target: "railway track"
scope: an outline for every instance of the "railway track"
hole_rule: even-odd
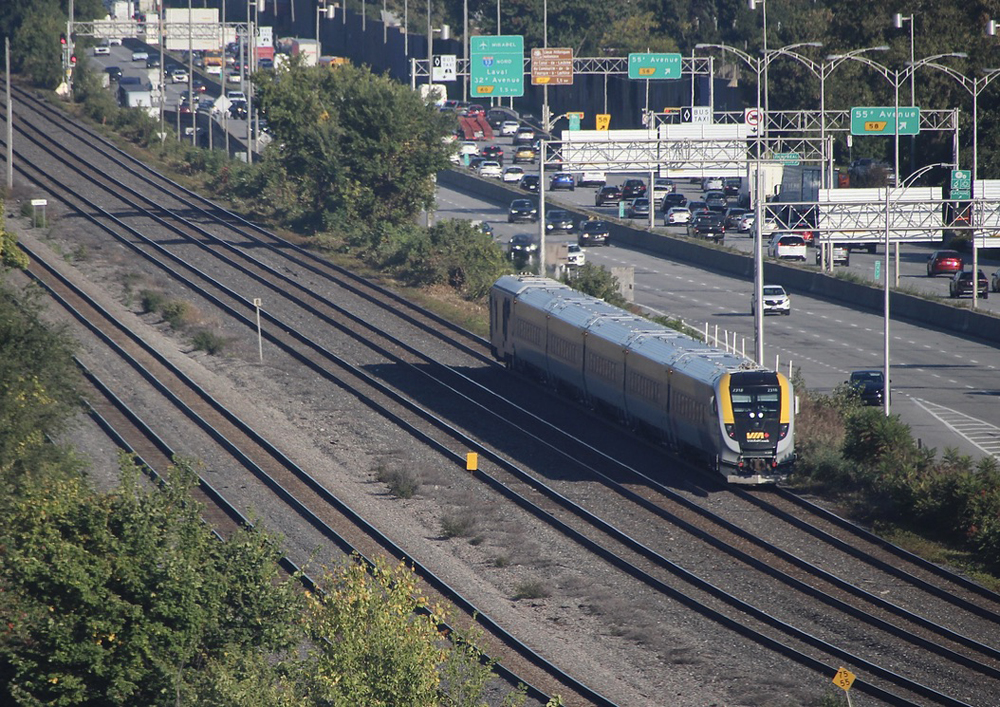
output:
[[[216,258],[260,287],[269,284],[284,291],[296,310],[290,318],[316,317],[303,329],[334,328],[378,354],[364,365],[396,365],[421,374],[424,398],[454,396],[452,418],[486,417],[491,421],[472,437],[457,429],[441,430],[467,447],[475,446],[498,467],[477,477],[535,514],[655,592],[688,605],[755,642],[786,655],[822,673],[835,670],[839,660],[866,677],[856,685],[889,703],[973,704],[898,674],[891,664],[922,675],[951,673],[957,685],[996,680],[996,657],[987,642],[976,637],[975,628],[989,635],[997,623],[996,598],[971,586],[955,591],[960,582],[944,575],[920,583],[914,573],[895,571],[903,556],[876,562],[863,551],[851,552],[852,540],[821,538],[811,530],[818,513],[769,493],[726,494],[726,508],[715,514],[691,499],[715,484],[691,488],[688,468],[665,483],[659,474],[638,473],[660,457],[659,449],[588,444],[566,432],[582,413],[577,410],[561,420],[543,407],[505,391],[501,396],[489,374],[460,376],[453,365],[440,365],[453,358],[471,368],[487,360],[482,342],[463,334],[440,335],[441,324],[373,289],[370,285],[321,263],[307,252],[278,243],[278,251],[294,251],[294,257],[271,269],[252,262],[238,245],[251,237],[254,248],[275,248],[274,236],[248,235],[241,221],[228,239],[215,237],[203,224],[169,223],[182,211],[194,211],[201,222],[212,217],[212,208],[149,206],[150,201],[162,202],[166,187],[161,186],[158,198],[142,197],[147,207],[133,201],[115,211],[152,212],[143,217],[170,230],[155,247],[133,226],[121,243],[139,242],[155,251],[165,272],[182,267],[182,261]],[[964,612],[958,632],[886,602],[786,551],[765,542],[758,522],[753,529],[724,518],[755,514],[797,529],[785,545],[811,542],[812,552],[828,559],[836,551],[839,563],[878,568],[872,583],[909,585],[915,606],[927,601],[943,602],[949,614]],[[728,556],[741,566],[754,568],[753,589],[736,591],[721,580],[716,584],[668,560],[670,552],[653,528],[682,528],[692,540],[691,557],[707,551]],[[408,339],[389,336],[365,317],[355,317],[351,328],[342,325],[351,308],[335,306],[330,297],[313,297],[317,282],[299,283],[317,277],[325,287],[339,287],[388,310],[405,311]],[[776,596],[775,606],[789,614],[817,614],[816,602],[843,617],[833,632],[839,642],[871,643],[878,660],[858,655],[737,596]],[[482,443],[497,439],[482,429],[503,424],[506,435],[521,434],[525,451],[512,454],[535,459],[534,468],[558,470],[551,486],[507,461],[511,449]],[[232,288],[213,284],[202,296],[250,325],[246,298]],[[322,371],[332,358],[317,361],[323,347],[311,345],[294,335],[283,344]],[[445,356],[424,353],[406,341],[432,337],[454,349]],[[581,483],[588,480],[585,496],[594,493],[594,513],[559,488]],[[197,248],[198,258],[172,255],[167,245],[172,239],[186,239]],[[184,277],[188,288],[199,289],[208,274],[189,268]],[[276,315],[270,322],[276,330],[294,331],[288,321]],[[393,382],[415,392],[408,376],[396,376]],[[130,185],[106,185],[107,191],[128,192]],[[619,528],[608,518],[616,514],[626,519]],[[424,422],[443,416],[422,412]],[[887,623],[884,614],[911,628]],[[915,648],[927,662],[911,660]],[[289,278],[280,273],[303,267]],[[67,188],[52,182],[53,193]],[[79,211],[100,209],[92,203]],[[755,631],[747,615],[761,626]],[[705,594],[696,599],[692,587]]]

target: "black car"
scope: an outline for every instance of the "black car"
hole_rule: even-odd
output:
[[[858,394],[864,405],[880,406],[883,404],[884,382],[884,375],[882,370],[862,370],[852,372],[846,384]]]
[[[724,192],[720,191],[708,191],[704,196],[704,200],[709,209],[722,213],[729,207]]]
[[[645,196],[647,187],[644,181],[640,179],[628,179],[623,183],[622,190],[622,199],[628,201],[641,196]]]
[[[105,72],[109,75],[109,80],[113,81],[117,81],[121,79],[123,74],[122,69],[118,66],[110,66],[105,68]]]
[[[536,203],[530,199],[515,199],[510,205],[508,212],[508,223],[527,222],[536,222],[538,219],[538,209]]]
[[[510,257],[526,257],[537,253],[539,249],[539,242],[537,236],[530,234],[516,234],[511,239],[508,245],[508,253]]]
[[[709,239],[717,243],[723,240],[725,233],[724,217],[721,213],[715,212],[701,212],[697,214],[693,214],[691,222],[688,225],[688,236]]]
[[[150,54],[146,61],[146,68],[158,68],[160,65],[160,58],[158,54]]]
[[[595,194],[595,206],[604,206],[608,204],[617,205],[622,199],[622,192],[620,188],[612,185],[601,187]]]
[[[548,209],[545,214],[546,232],[553,232],[562,231],[570,234],[574,229],[574,224],[572,215],[567,211],[560,209]]]
[[[475,172],[477,171],[480,164],[488,159],[480,154],[476,156],[471,156],[467,165],[469,170]]]
[[[972,271],[962,271],[955,274],[949,284],[949,296],[953,298],[973,296],[973,275]],[[979,269],[978,274],[978,297],[982,299],[987,299],[989,294],[989,283],[983,271]]]
[[[526,175],[521,178],[519,185],[522,190],[538,193],[539,189],[539,175]]]
[[[662,201],[662,210],[665,214],[670,208],[687,206],[688,199],[683,193],[674,192],[666,195]]]
[[[480,153],[483,158],[496,161],[503,165],[504,151],[499,145],[491,145],[483,148]]]
[[[608,223],[598,220],[586,220],[579,223],[578,244],[585,247],[599,245],[608,245],[608,241],[610,237],[610,231]]]
[[[723,189],[726,197],[738,197],[741,189],[741,177],[726,177],[723,181]]]

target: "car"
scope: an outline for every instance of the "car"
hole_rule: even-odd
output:
[[[495,145],[489,145],[482,148],[480,155],[490,160],[497,161],[502,167],[504,152],[501,146]]]
[[[705,193],[704,198],[707,207],[711,210],[723,213],[729,206],[723,191],[710,191]]]
[[[1000,269],[999,269],[993,273],[991,277],[991,288],[993,292],[1000,292]]]
[[[645,197],[637,197],[628,202],[626,209],[626,216],[631,219],[642,218],[648,218],[650,213],[650,206],[649,199]]]
[[[540,177],[537,175],[525,175],[521,180],[519,184],[519,188],[525,191],[533,192],[537,193],[539,190]]]
[[[519,256],[524,257],[537,253],[539,249],[539,244],[538,237],[533,234],[515,234],[508,243],[508,255],[512,258]]]
[[[159,68],[161,63],[159,55],[154,55],[149,56],[146,61],[146,68]]]
[[[926,268],[927,276],[932,277],[942,274],[952,274],[963,271],[964,263],[961,254],[954,250],[939,250],[933,252],[928,258]]]
[[[117,81],[121,79],[123,74],[122,69],[118,66],[107,66],[104,71],[109,75],[109,80],[113,81]]]
[[[212,98],[203,98],[198,102],[197,107],[197,112],[207,113],[211,113],[215,107],[215,100]]]
[[[226,80],[227,84],[239,84],[243,81],[239,72],[231,72],[227,75]]]
[[[862,370],[850,372],[849,380],[844,383],[857,394],[864,405],[875,406],[882,406],[884,393],[884,371],[875,369],[873,370]]]
[[[691,219],[691,212],[685,207],[679,206],[669,208],[664,217],[664,225],[669,226],[689,223]]]
[[[701,186],[703,191],[707,192],[710,191],[720,191],[724,190],[724,183],[722,177],[707,177],[702,180]]]
[[[663,199],[661,206],[661,210],[665,213],[671,208],[676,207],[686,207],[688,203],[688,198],[683,194],[677,192],[673,192],[666,195]]]
[[[226,98],[231,101],[246,101],[246,95],[241,91],[230,90],[226,92]]]
[[[474,221],[470,221],[470,225],[479,230],[486,235],[492,237],[494,236],[494,230],[491,224],[487,222],[479,220]]]
[[[513,121],[517,122],[517,115],[511,109],[503,107],[493,107],[486,110],[486,120],[494,131],[499,131],[505,121]]]
[[[494,178],[498,179],[502,178],[502,167],[500,163],[494,160],[485,159],[480,162],[477,168],[477,173],[480,177],[489,178]]]
[[[753,230],[753,228],[755,221],[755,214],[749,210],[741,216],[736,230],[741,233],[748,233]]]
[[[734,231],[738,230],[743,217],[747,212],[746,208],[738,207],[728,207],[724,213],[725,222],[727,230]]]
[[[710,211],[705,201],[699,200],[693,200],[688,202],[687,206],[693,217],[700,212],[705,212]]]
[[[184,69],[177,68],[171,71],[170,77],[172,83],[187,83],[189,80],[189,76],[188,72]]]
[[[723,215],[717,212],[707,211],[703,211],[693,215],[687,226],[687,236],[692,237],[703,238],[719,243],[725,238],[725,228]]]
[[[524,175],[524,170],[520,167],[512,166],[506,168],[503,172],[502,177],[502,181],[506,183],[519,183]]]
[[[723,180],[723,190],[726,196],[735,198],[739,196],[742,186],[742,177],[725,177]]]
[[[466,115],[469,117],[478,117],[482,116],[485,117],[486,113],[486,109],[480,104],[470,104],[466,109]]]
[[[513,141],[514,145],[519,145],[526,144],[531,145],[535,140],[535,133],[534,129],[526,126],[520,126],[514,134]]]
[[[642,179],[626,179],[622,186],[622,199],[628,201],[640,196],[645,196],[648,187]]]
[[[845,244],[839,243],[832,243],[832,249],[828,249],[828,257],[831,257],[834,265],[840,265],[849,266],[849,249]],[[822,265],[823,247],[817,247],[816,252],[816,265]]]
[[[575,182],[572,174],[565,172],[556,172],[551,178],[549,187],[550,191],[563,190],[575,191]]]
[[[973,271],[962,271],[954,274],[953,278],[949,283],[949,296],[953,298],[957,298],[965,296],[973,297]],[[979,270],[977,279],[978,283],[978,297],[982,299],[987,299],[989,294],[988,281],[982,270]]]
[[[469,141],[464,141],[458,145],[458,154],[460,158],[464,156],[469,156],[469,157],[478,155],[479,147],[475,142]]]
[[[107,40],[108,44],[112,46],[122,46],[122,38],[118,37],[112,37]]]
[[[577,180],[577,185],[581,187],[593,187],[600,188],[606,186],[606,174],[602,171],[584,171],[579,176]]]
[[[762,314],[775,313],[785,315],[790,315],[790,298],[782,286],[765,284],[762,289],[763,301]],[[756,314],[756,296],[754,295],[751,302],[751,314]]]
[[[467,166],[470,171],[477,172],[480,165],[485,161],[488,161],[484,157],[477,155],[469,158],[468,164]]]
[[[667,194],[673,193],[675,186],[671,179],[662,177],[656,177],[653,181],[652,195],[653,203],[659,206]]]
[[[568,211],[561,209],[547,209],[545,215],[545,226],[546,232],[554,233],[559,231],[567,233],[571,233],[575,228],[572,215]]]
[[[514,120],[504,120],[500,126],[500,132],[501,136],[514,136],[516,133],[518,128],[520,127],[518,121]]]
[[[768,255],[780,259],[806,260],[807,248],[806,243],[802,236],[796,233],[781,232],[777,232],[772,235],[770,243],[768,245]]]
[[[110,45],[105,42],[101,42],[103,43],[93,46],[93,56],[106,55],[110,55]]]
[[[193,90],[198,93],[207,93],[207,85],[203,82],[199,80],[195,80],[192,84]]]
[[[597,190],[595,197],[595,206],[603,206],[609,204],[617,205],[622,199],[622,193],[619,187],[612,185],[607,185]]]
[[[578,231],[578,244],[583,247],[598,245],[607,245],[610,238],[610,229],[608,223],[604,221],[593,219],[579,222]]]
[[[527,222],[537,222],[538,218],[538,208],[535,202],[529,199],[516,199],[511,202],[508,211],[508,223]]]
[[[525,163],[533,163],[537,158],[537,151],[531,145],[523,145],[515,148],[513,159],[514,164]]]
[[[585,264],[585,253],[578,244],[570,243],[567,247],[567,265],[574,267],[578,267]]]
[[[131,59],[134,62],[140,61],[144,62],[148,60],[149,56],[148,51],[139,49],[132,52]]]

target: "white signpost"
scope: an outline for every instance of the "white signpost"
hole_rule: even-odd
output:
[[[431,74],[431,78],[432,82],[447,81],[455,81],[457,77],[457,59],[456,55],[435,55],[433,58],[433,64]]]

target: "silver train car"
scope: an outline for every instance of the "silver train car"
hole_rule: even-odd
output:
[[[503,276],[492,286],[490,296],[490,338],[492,355],[512,369],[536,374],[552,385],[576,395],[588,403],[616,415],[628,425],[651,434],[678,451],[698,454],[731,483],[758,484],[775,482],[788,474],[794,461],[794,394],[787,377],[614,306],[550,279],[531,276]]]

